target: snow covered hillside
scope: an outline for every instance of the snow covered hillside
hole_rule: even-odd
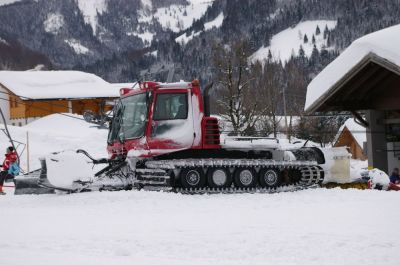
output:
[[[204,24],[204,30],[206,31],[221,27],[223,23],[224,18],[224,14],[222,13],[220,13],[215,19]],[[188,35],[185,33],[181,35],[175,39],[176,42],[181,44],[185,44],[191,40],[195,37],[197,37],[202,32],[198,31],[200,32],[192,32]]]
[[[98,25],[97,20],[97,14],[101,14],[107,10],[107,1],[105,0],[76,0],[79,8],[81,11],[84,17],[85,23],[91,25],[94,35],[96,35]]]
[[[324,37],[324,30],[326,26],[330,30],[336,27],[337,21],[329,20],[313,20],[309,21],[305,21],[298,24],[294,28],[289,28],[273,36],[271,40],[271,45],[267,47],[262,47],[252,55],[250,57],[251,62],[267,60],[268,56],[270,50],[273,58],[276,60],[280,60],[283,62],[289,60],[292,55],[298,55],[299,53],[300,46],[302,46],[307,57],[310,57],[314,46],[312,39],[313,35],[315,38],[315,44],[318,50],[327,45],[327,41]],[[317,36],[316,31],[318,25],[320,32]],[[307,36],[308,42],[304,43],[304,37]]]
[[[158,8],[154,16],[164,28],[168,28],[174,32],[178,32],[185,29],[189,28],[192,24],[194,20],[200,19],[211,5],[213,1],[195,0],[188,0],[189,5],[172,5],[168,7]]]
[[[16,2],[23,1],[21,0],[0,0],[0,6],[5,5],[11,4]]]
[[[340,264],[353,265],[398,264],[398,251],[400,247],[400,231],[396,228],[400,221],[400,212],[396,211],[398,203],[398,193],[390,192],[347,190],[336,189],[332,190],[319,189],[300,192],[269,195],[254,194],[230,195],[190,196],[168,193],[123,191],[119,192],[87,193],[70,195],[4,196],[0,198],[1,219],[0,264],[25,265],[29,260],[29,265],[112,264],[248,264],[254,265],[279,264],[335,265]]]

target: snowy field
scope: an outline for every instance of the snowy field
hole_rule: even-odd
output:
[[[166,193],[131,191],[75,194],[35,195],[14,196],[12,188],[6,188],[7,195],[0,197],[0,221],[2,228],[0,235],[0,265],[30,265],[97,264],[249,264],[398,264],[397,255],[400,248],[400,231],[396,229],[400,221],[400,212],[397,211],[400,193],[392,192],[317,189],[292,193],[266,194],[209,195],[195,196]],[[105,156],[107,130],[101,130],[81,120],[60,115],[52,115],[20,128],[9,126],[14,139],[24,142],[27,130],[29,132],[31,169],[39,167],[37,158],[51,152],[71,149],[84,148],[98,157]],[[1,146],[5,148],[8,144],[4,134],[0,139]],[[22,156],[22,168],[26,167],[26,151]]]
[[[398,251],[400,247],[400,232],[397,228],[400,221],[400,213],[398,209],[399,193],[393,192],[319,189],[292,193],[232,195],[204,195],[196,196],[149,192],[113,192],[66,195],[6,196],[0,198],[1,219],[0,264],[15,265],[28,265],[67,264],[211,264],[342,264],[398,264]]]

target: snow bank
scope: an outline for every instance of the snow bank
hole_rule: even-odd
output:
[[[37,120],[23,127],[8,126],[13,139],[23,144],[16,143],[18,152],[21,156],[21,167],[26,172],[28,159],[25,147],[27,140],[27,131],[29,134],[29,155],[30,170],[32,170],[40,168],[39,158],[47,155],[53,152],[58,152],[66,150],[71,150],[84,149],[98,158],[107,157],[106,147],[107,145],[107,137],[108,131],[105,129],[99,129],[95,126],[84,121],[82,116],[67,114],[73,117],[69,117],[58,114],[54,114]],[[1,152],[3,152],[9,144],[8,138],[2,133],[0,133],[0,155],[3,156]],[[0,123],[0,129],[5,128]]]
[[[71,184],[75,181],[93,181],[95,173],[101,169],[95,168],[88,158],[82,154],[78,154],[74,151],[67,151],[57,154],[52,154],[46,157],[47,176],[50,183],[55,186],[62,188],[70,189],[74,189],[74,184]]]
[[[382,186],[383,191],[384,190],[388,190],[390,182],[389,176],[383,171],[382,171],[378,169],[373,169],[368,172],[368,176],[369,176],[372,182],[372,188],[374,188],[378,185]]]
[[[316,40],[315,44],[318,50],[327,45],[327,40],[323,38],[323,33],[326,26],[331,30],[336,27],[337,21],[331,20],[313,20],[301,22],[294,27],[285,30],[273,36],[270,43],[270,46],[266,47],[262,47],[252,55],[249,58],[251,62],[262,61],[267,59],[270,50],[274,59],[279,60],[279,59],[283,62],[288,61],[292,55],[298,56],[300,47],[302,46],[307,57],[311,56],[314,44],[312,42],[312,36],[314,35]],[[316,36],[316,29],[317,25],[320,29],[321,33]],[[308,39],[308,43],[304,43],[304,35],[307,35]]]
[[[398,251],[400,247],[400,232],[396,228],[400,222],[400,213],[398,209],[399,193],[387,192],[332,189],[319,189],[299,192],[269,195],[255,194],[184,196],[179,194],[150,192],[99,192],[68,195],[16,196],[3,196],[0,201],[2,231],[1,235],[0,264],[27,265],[50,265],[91,264],[104,265],[117,264],[125,265],[183,264],[248,265],[291,264],[324,265],[342,264],[351,265],[398,264]]]
[[[367,56],[372,53],[400,67],[400,25],[396,25],[367,35],[356,40],[337,58],[331,63],[319,74],[312,80],[307,89],[307,94],[305,108],[307,110],[311,109],[314,104],[323,97],[330,93],[337,83],[359,63]]]
[[[94,74],[76,71],[0,71],[0,83],[17,95],[29,99],[58,99],[85,98],[114,98],[119,97],[119,90],[110,85],[110,84]]]
[[[360,179],[364,176],[368,174],[368,162],[367,160],[363,161],[361,160],[351,159],[350,164],[350,177],[352,182],[356,181]]]

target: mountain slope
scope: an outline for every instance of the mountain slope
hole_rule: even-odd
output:
[[[10,36],[28,49],[48,56],[55,68],[68,69],[79,69],[93,72],[111,81],[126,81],[141,78],[144,73],[152,73],[146,78],[160,78],[155,69],[165,69],[174,64],[177,71],[176,79],[185,79],[200,78],[207,81],[213,78],[212,48],[218,43],[230,43],[244,39],[248,44],[251,53],[270,46],[273,36],[304,21],[322,20],[337,21],[336,27],[330,29],[323,44],[331,49],[323,52],[322,45],[317,45],[318,57],[328,53],[325,59],[320,57],[318,65],[307,66],[311,75],[315,73],[335,56],[335,51],[341,51],[356,38],[365,34],[400,22],[400,0],[303,0],[299,1],[287,0],[216,0],[212,1],[200,0],[25,0],[19,1],[3,0],[0,4],[0,38]],[[280,42],[275,45],[273,57],[278,57],[282,51]],[[284,60],[289,60],[291,56],[286,49]],[[307,55],[311,56],[312,45],[308,45]],[[295,55],[298,48],[294,47]],[[322,27],[320,32],[325,33]],[[308,36],[310,43],[312,37]]]

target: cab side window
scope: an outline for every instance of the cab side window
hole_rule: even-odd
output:
[[[188,115],[188,102],[186,93],[175,93],[173,94],[167,93],[163,94],[158,94],[155,107],[153,120],[170,120],[187,119]]]

